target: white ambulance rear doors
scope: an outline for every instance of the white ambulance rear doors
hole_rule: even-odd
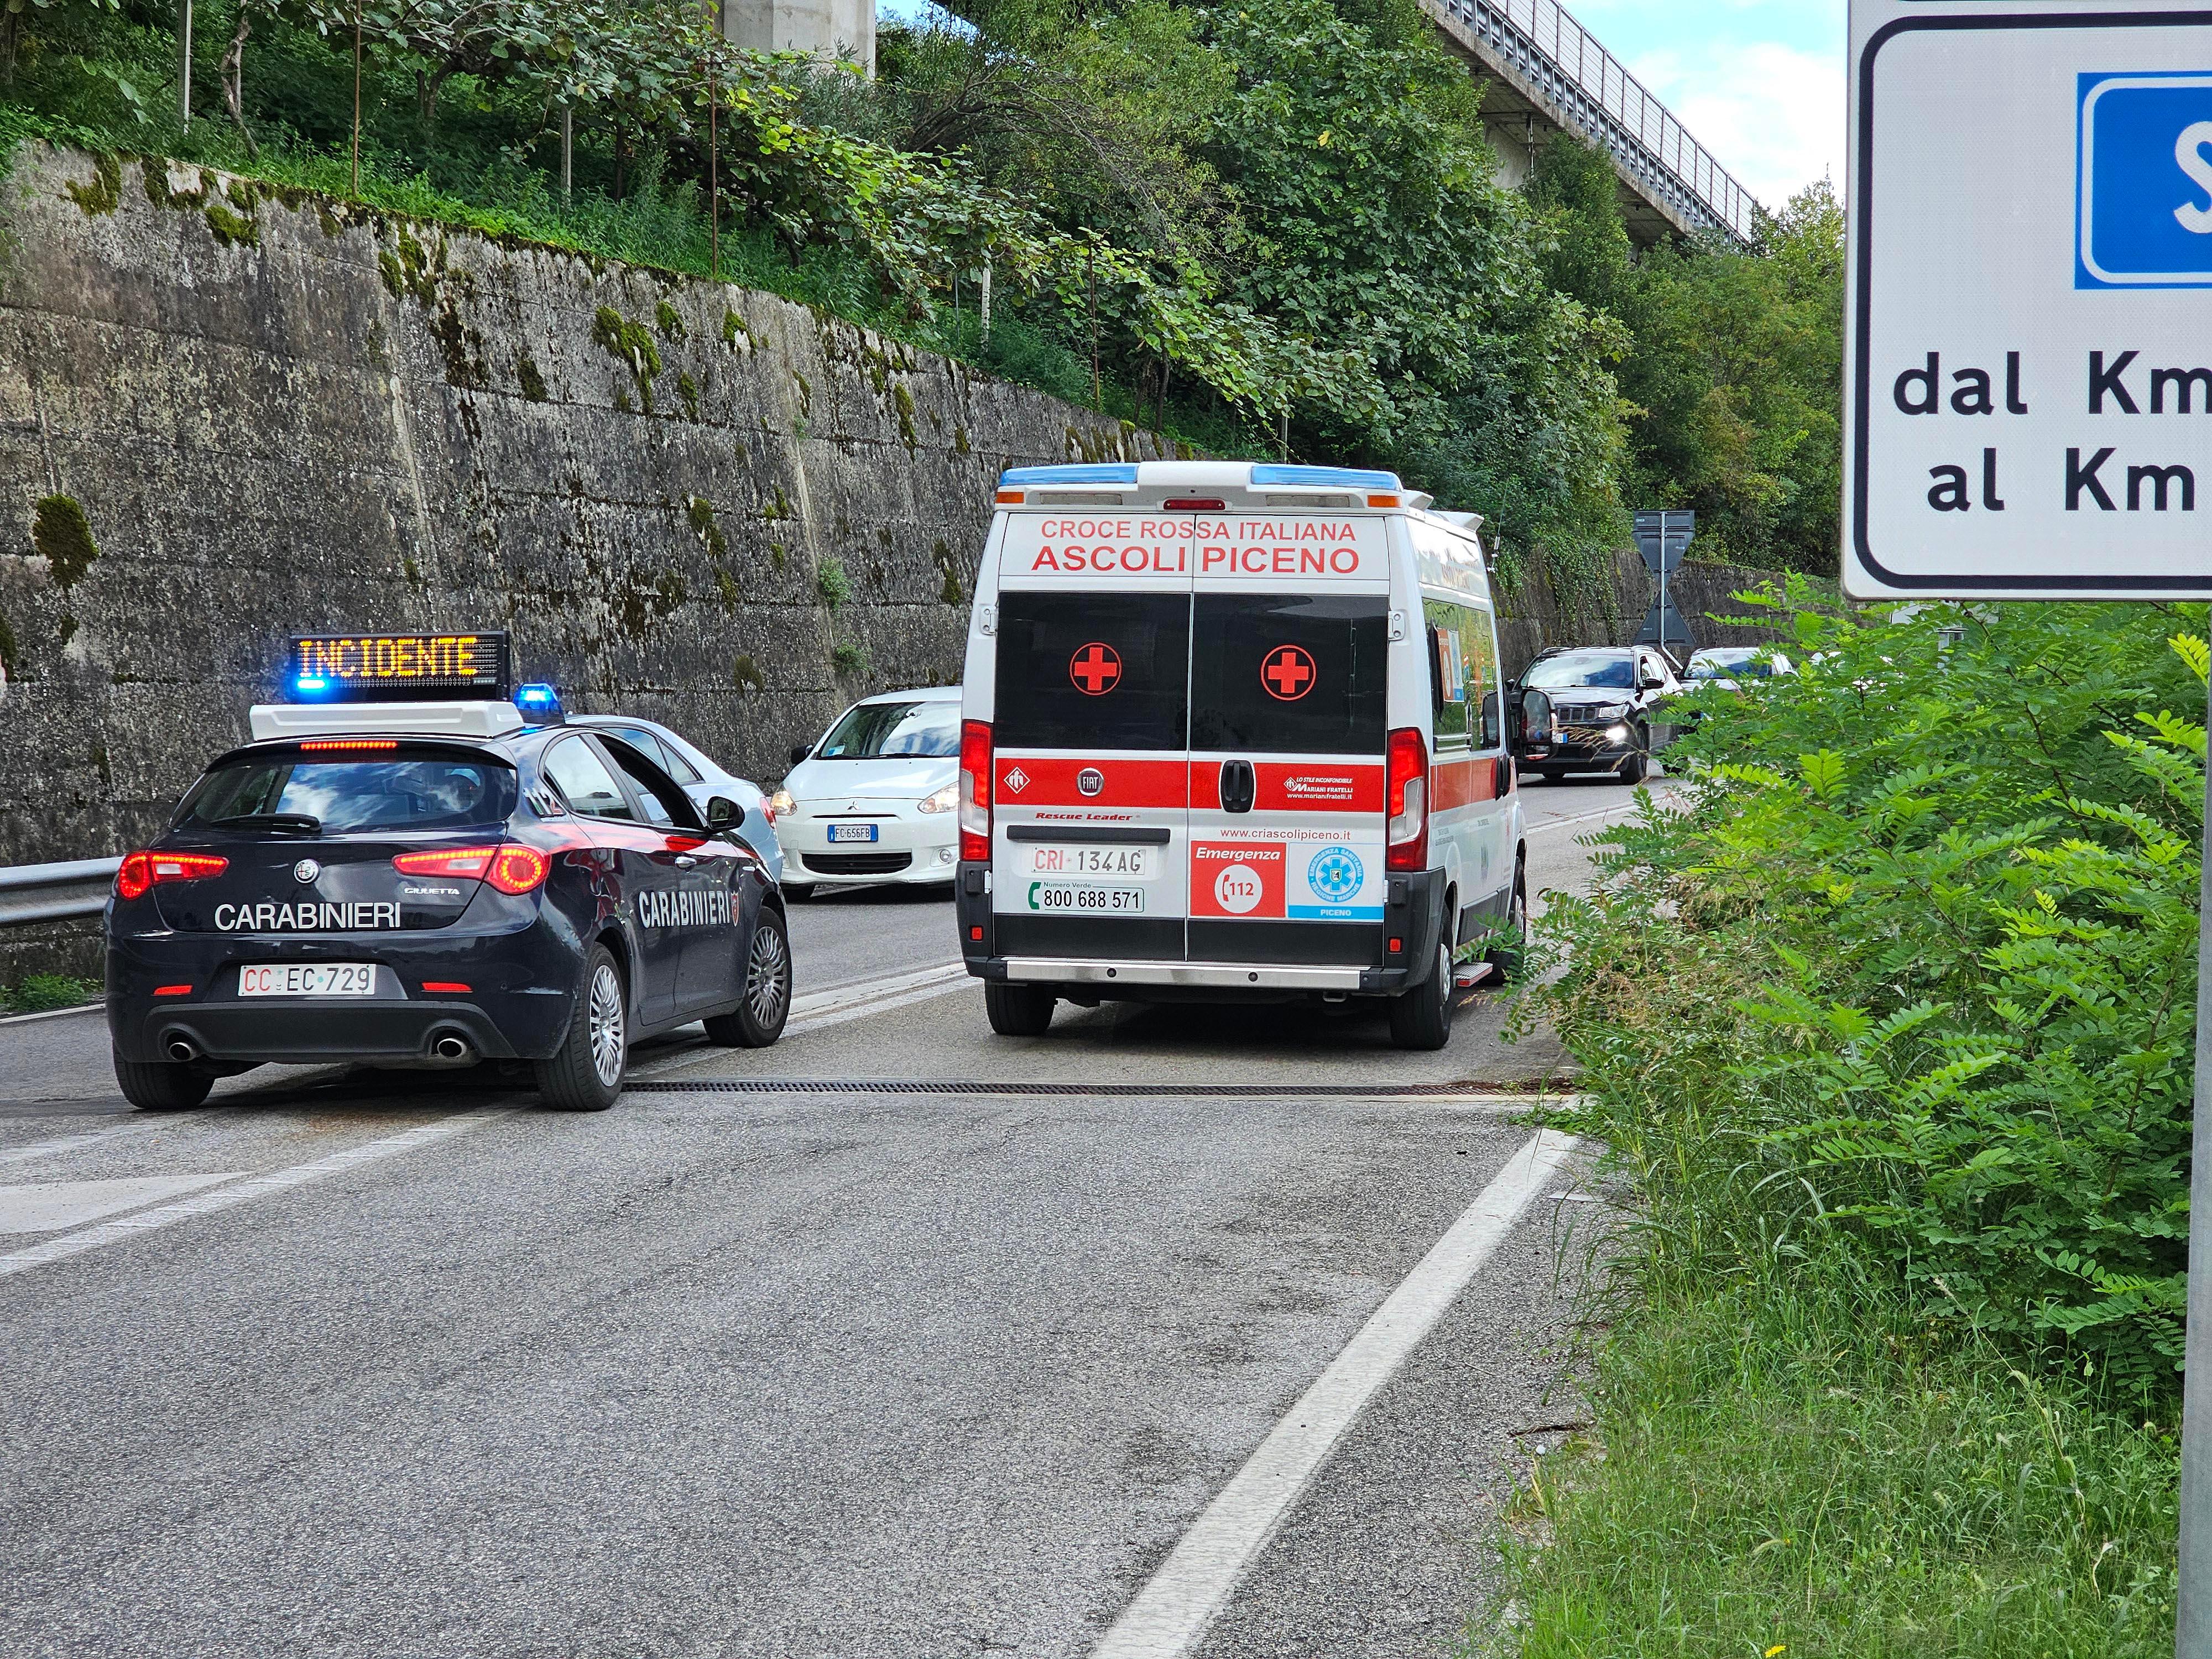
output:
[[[998,953],[1010,958],[1181,961],[1184,958],[1189,829],[1188,742],[1194,515],[1109,506],[1009,512],[1000,543],[995,625],[992,899]]]
[[[1391,595],[1388,518],[1342,508],[1291,506],[1198,514],[1194,528],[1188,953],[1194,962],[1380,967],[1383,963],[1385,760]]]

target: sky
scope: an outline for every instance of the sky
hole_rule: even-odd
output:
[[[1572,0],[1568,9],[1679,117],[1692,134],[1764,204],[1776,209],[1802,187],[1829,173],[1841,193],[1844,143],[1846,0]],[[927,0],[879,0],[879,15],[908,17],[922,10]]]
[[[1573,0],[1569,11],[1680,118],[1692,135],[1765,206],[1778,208],[1797,191],[1827,173],[1842,190],[1845,141],[1846,0]]]

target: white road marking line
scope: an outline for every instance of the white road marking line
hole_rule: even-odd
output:
[[[1237,1583],[1369,1401],[1391,1378],[1449,1308],[1578,1143],[1576,1138],[1544,1131],[1533,1137],[1382,1304],[1195,1522],[1094,1650],[1093,1659],[1180,1659],[1194,1649]]]
[[[0,1018],[0,1027],[52,1019],[66,1016],[105,1011],[105,1002],[92,1002],[64,1008]]]
[[[793,1020],[801,1020],[824,1012],[924,986],[957,981],[967,976],[964,963],[955,962],[854,982],[821,992],[794,997],[791,1012]]]
[[[112,1128],[47,1139],[0,1152],[0,1166],[58,1156],[94,1145],[145,1133],[154,1126],[142,1120]]]
[[[783,1035],[797,1036],[942,996],[957,989],[969,979],[963,963],[956,963],[896,974],[794,999],[792,1015]],[[677,1055],[630,1070],[632,1081],[664,1077],[726,1055],[725,1049],[692,1045]]]
[[[301,1186],[372,1163],[414,1151],[511,1115],[519,1108],[484,1108],[450,1116],[332,1154],[310,1163],[283,1169],[134,1215],[64,1235],[22,1249],[0,1255],[0,1277],[8,1276]]]
[[[122,1176],[104,1179],[50,1181],[0,1186],[0,1234],[58,1233],[110,1216],[241,1178],[243,1172],[234,1170],[189,1175]]]
[[[1530,825],[1525,833],[1532,835],[1569,827],[1635,811],[1635,803],[1630,802],[1610,807],[1599,809],[1567,817]]]

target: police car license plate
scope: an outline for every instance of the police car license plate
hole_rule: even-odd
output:
[[[239,994],[242,997],[368,997],[375,994],[376,970],[374,965],[346,963],[283,963],[245,966],[240,970]]]
[[[1142,880],[1156,876],[1155,849],[1148,847],[1042,845],[1031,848],[1031,873],[1042,876],[1104,877]]]
[[[856,824],[833,824],[829,827],[829,842],[832,844],[852,842],[874,842],[878,838],[878,826],[873,823]]]
[[[1054,882],[1036,881],[1030,884],[1027,897],[1030,910],[1054,914],[1097,915],[1136,915],[1145,911],[1145,889],[1133,886],[1108,886]]]

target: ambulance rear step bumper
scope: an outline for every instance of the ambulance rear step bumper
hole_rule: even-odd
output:
[[[1310,992],[1335,991],[1352,992],[1374,988],[1377,971],[1356,966],[1317,967],[1272,964],[1199,963],[1153,961],[1109,962],[1095,959],[1006,957],[1006,978],[1012,981],[1117,986],[1135,985],[1212,989],[1271,989]]]

